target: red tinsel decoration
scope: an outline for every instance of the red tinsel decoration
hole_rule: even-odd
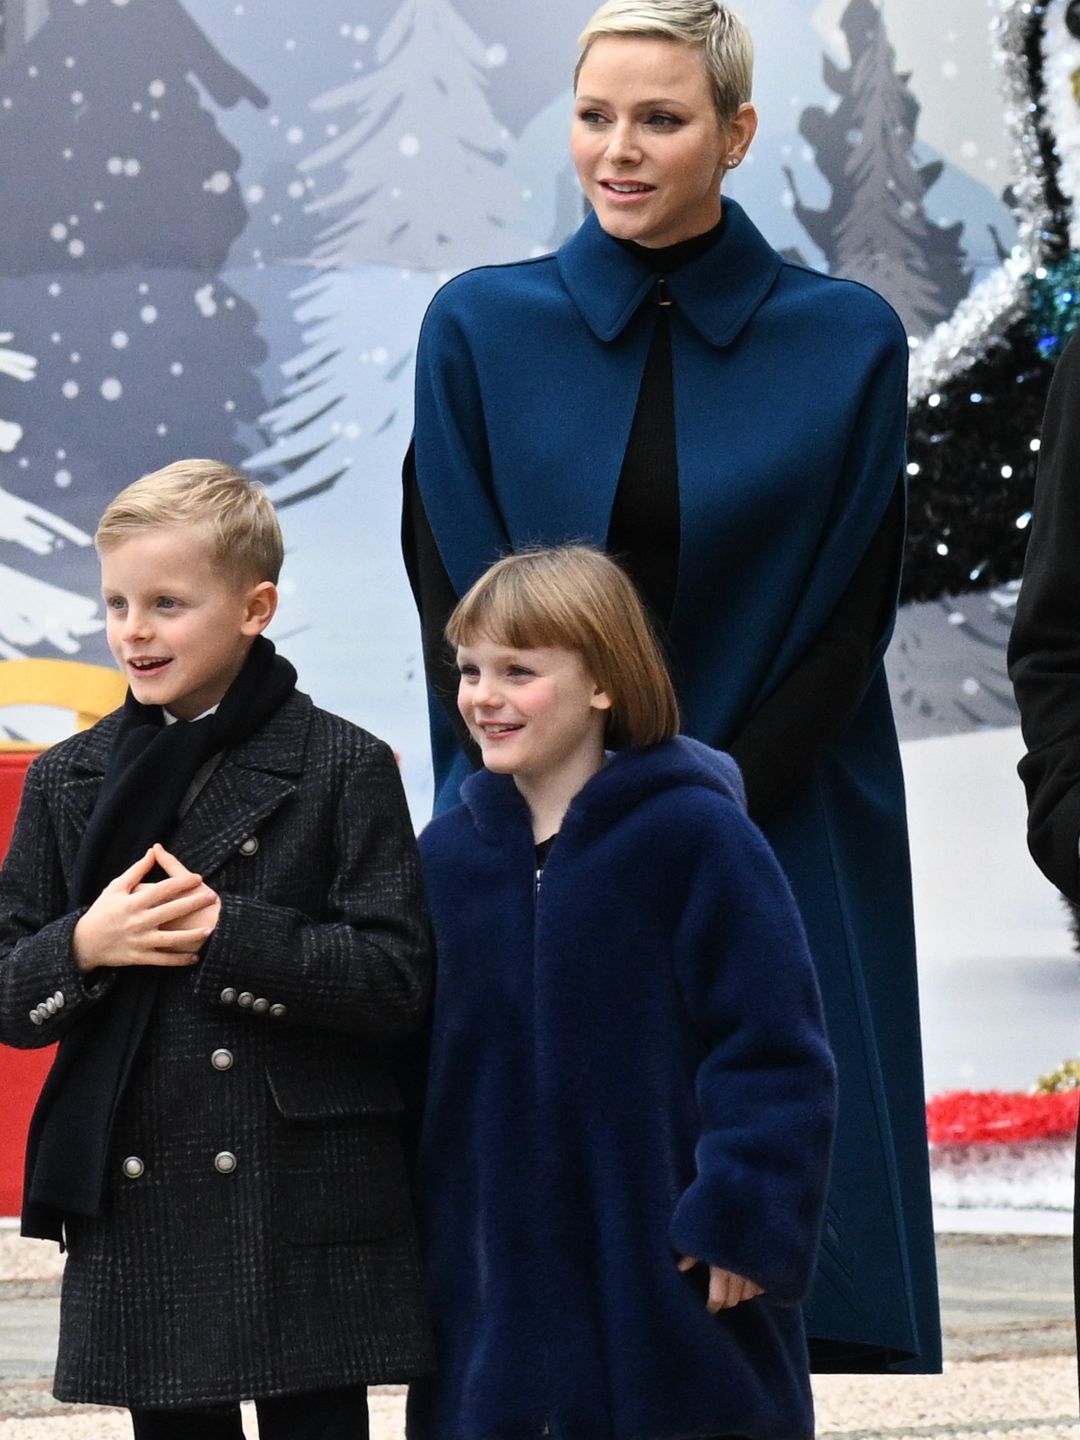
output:
[[[1035,1094],[994,1091],[957,1091],[935,1097],[927,1102],[928,1135],[931,1143],[938,1145],[985,1143],[1009,1144],[1073,1134],[1077,1128],[1080,1091],[1074,1089],[1055,1093]]]

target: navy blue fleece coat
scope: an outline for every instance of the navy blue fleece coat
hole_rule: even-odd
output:
[[[888,304],[867,288],[785,262],[739,206],[724,197],[725,224],[718,243],[668,276],[681,528],[676,595],[667,639],[685,731],[724,751],[815,644],[852,579],[904,476],[907,340]],[[834,1347],[834,1367],[869,1365],[938,1370],[941,1360],[910,881],[902,773],[882,659],[892,622],[885,614],[864,694],[846,725],[823,749],[809,777],[764,827],[796,896],[817,970],[840,1077],[840,1110],[820,1263],[806,1311],[809,1334]],[[652,333],[656,273],[589,219],[555,255],[470,271],[443,287],[428,310],[418,346],[415,433],[416,479],[446,571],[460,596],[504,550],[578,539],[604,547]],[[433,757],[440,807],[455,803],[468,766],[440,704],[432,705]]]
[[[834,1071],[804,933],[788,886],[764,839],[743,813],[739,773],[730,758],[686,738],[617,756],[574,798],[534,897],[533,839],[528,809],[510,778],[479,771],[463,785],[464,804],[431,823],[420,841],[436,934],[438,970],[426,1107],[418,1161],[421,1220],[436,1321],[438,1375],[410,1392],[409,1434],[417,1440],[514,1440],[546,1434],[566,1440],[634,1440],[738,1434],[752,1440],[809,1440],[814,1428],[800,1301],[814,1271],[834,1117]],[[705,1270],[684,1276],[675,1266],[683,1254],[750,1276],[767,1293],[715,1317],[704,1308]]]

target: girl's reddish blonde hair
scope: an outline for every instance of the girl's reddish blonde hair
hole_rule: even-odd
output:
[[[639,747],[671,739],[679,730],[679,708],[667,667],[638,593],[626,573],[605,554],[587,545],[572,544],[521,551],[497,561],[467,592],[450,617],[444,634],[454,648],[485,638],[517,650],[558,646],[579,653],[591,677],[612,700],[606,739],[611,748]]]

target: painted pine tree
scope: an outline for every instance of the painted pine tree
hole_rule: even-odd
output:
[[[844,70],[825,57],[824,80],[840,101],[834,110],[812,107],[803,114],[799,129],[814,150],[817,163],[833,191],[828,208],[814,211],[799,200],[791,171],[786,174],[796,199],[795,214],[826,258],[831,273],[864,282],[884,295],[899,313],[911,335],[921,336],[952,312],[970,287],[970,273],[965,269],[960,244],[962,222],[946,227],[928,219],[924,198],[943,170],[940,162],[919,165],[913,150],[919,107],[907,84],[910,77],[899,74],[881,9],[871,0],[851,0],[840,23],[850,54],[850,69]]]
[[[253,424],[266,405],[256,371],[266,354],[251,311],[220,278],[232,244],[245,225],[246,212],[235,182],[240,157],[219,131],[212,108],[264,103],[263,93],[220,56],[177,0],[127,0],[121,4],[52,0],[49,15],[27,43],[0,63],[0,188],[19,203],[0,206],[0,315],[38,361],[35,385],[16,388],[5,415],[25,432],[16,457],[0,466],[3,488],[50,512],[62,497],[63,517],[82,531],[90,531],[106,499],[126,480],[184,454],[210,454],[238,464],[245,454],[243,423]],[[70,582],[90,596],[98,589],[92,554],[70,556]]]
[[[0,54],[11,54],[24,44],[47,18],[49,0],[0,0]]]
[[[31,555],[44,564],[47,557],[59,558],[66,545],[89,546],[90,537],[60,517],[0,488],[0,555],[13,560],[11,565],[0,562],[0,658],[17,658],[40,647],[75,654],[83,638],[102,629],[95,602],[35,576],[16,564],[17,557]],[[25,383],[35,378],[36,358],[7,344],[15,337],[8,331],[0,334],[0,381],[6,393],[10,381]],[[10,456],[16,452],[24,436],[22,426],[0,416],[0,456]]]
[[[331,118],[337,133],[300,163],[300,172],[316,181],[309,210],[326,222],[311,260],[317,276],[295,293],[295,316],[303,331],[304,350],[284,368],[287,384],[283,398],[263,419],[275,442],[251,461],[252,467],[283,466],[288,474],[272,491],[279,505],[327,488],[349,470],[358,475],[386,472],[386,457],[404,451],[410,429],[413,350],[422,315],[441,278],[471,265],[515,258],[527,250],[525,201],[505,163],[510,137],[492,113],[485,94],[488,50],[446,0],[405,0],[376,41],[374,70],[315,99],[311,109]]]

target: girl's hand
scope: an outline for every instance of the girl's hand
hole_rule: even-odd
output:
[[[715,1314],[724,1309],[732,1308],[745,1301],[764,1294],[762,1288],[749,1279],[719,1267],[709,1265],[708,1295],[706,1306],[709,1313]],[[678,1262],[678,1268],[683,1274],[702,1262],[692,1257],[683,1257]]]
[[[201,878],[186,870],[156,884],[143,883],[155,864],[161,863],[155,847],[107,885],[75,926],[72,945],[77,967],[84,974],[101,967],[154,966],[174,967],[192,964],[213,928],[204,918],[212,900],[218,903],[215,893],[203,884]]]

